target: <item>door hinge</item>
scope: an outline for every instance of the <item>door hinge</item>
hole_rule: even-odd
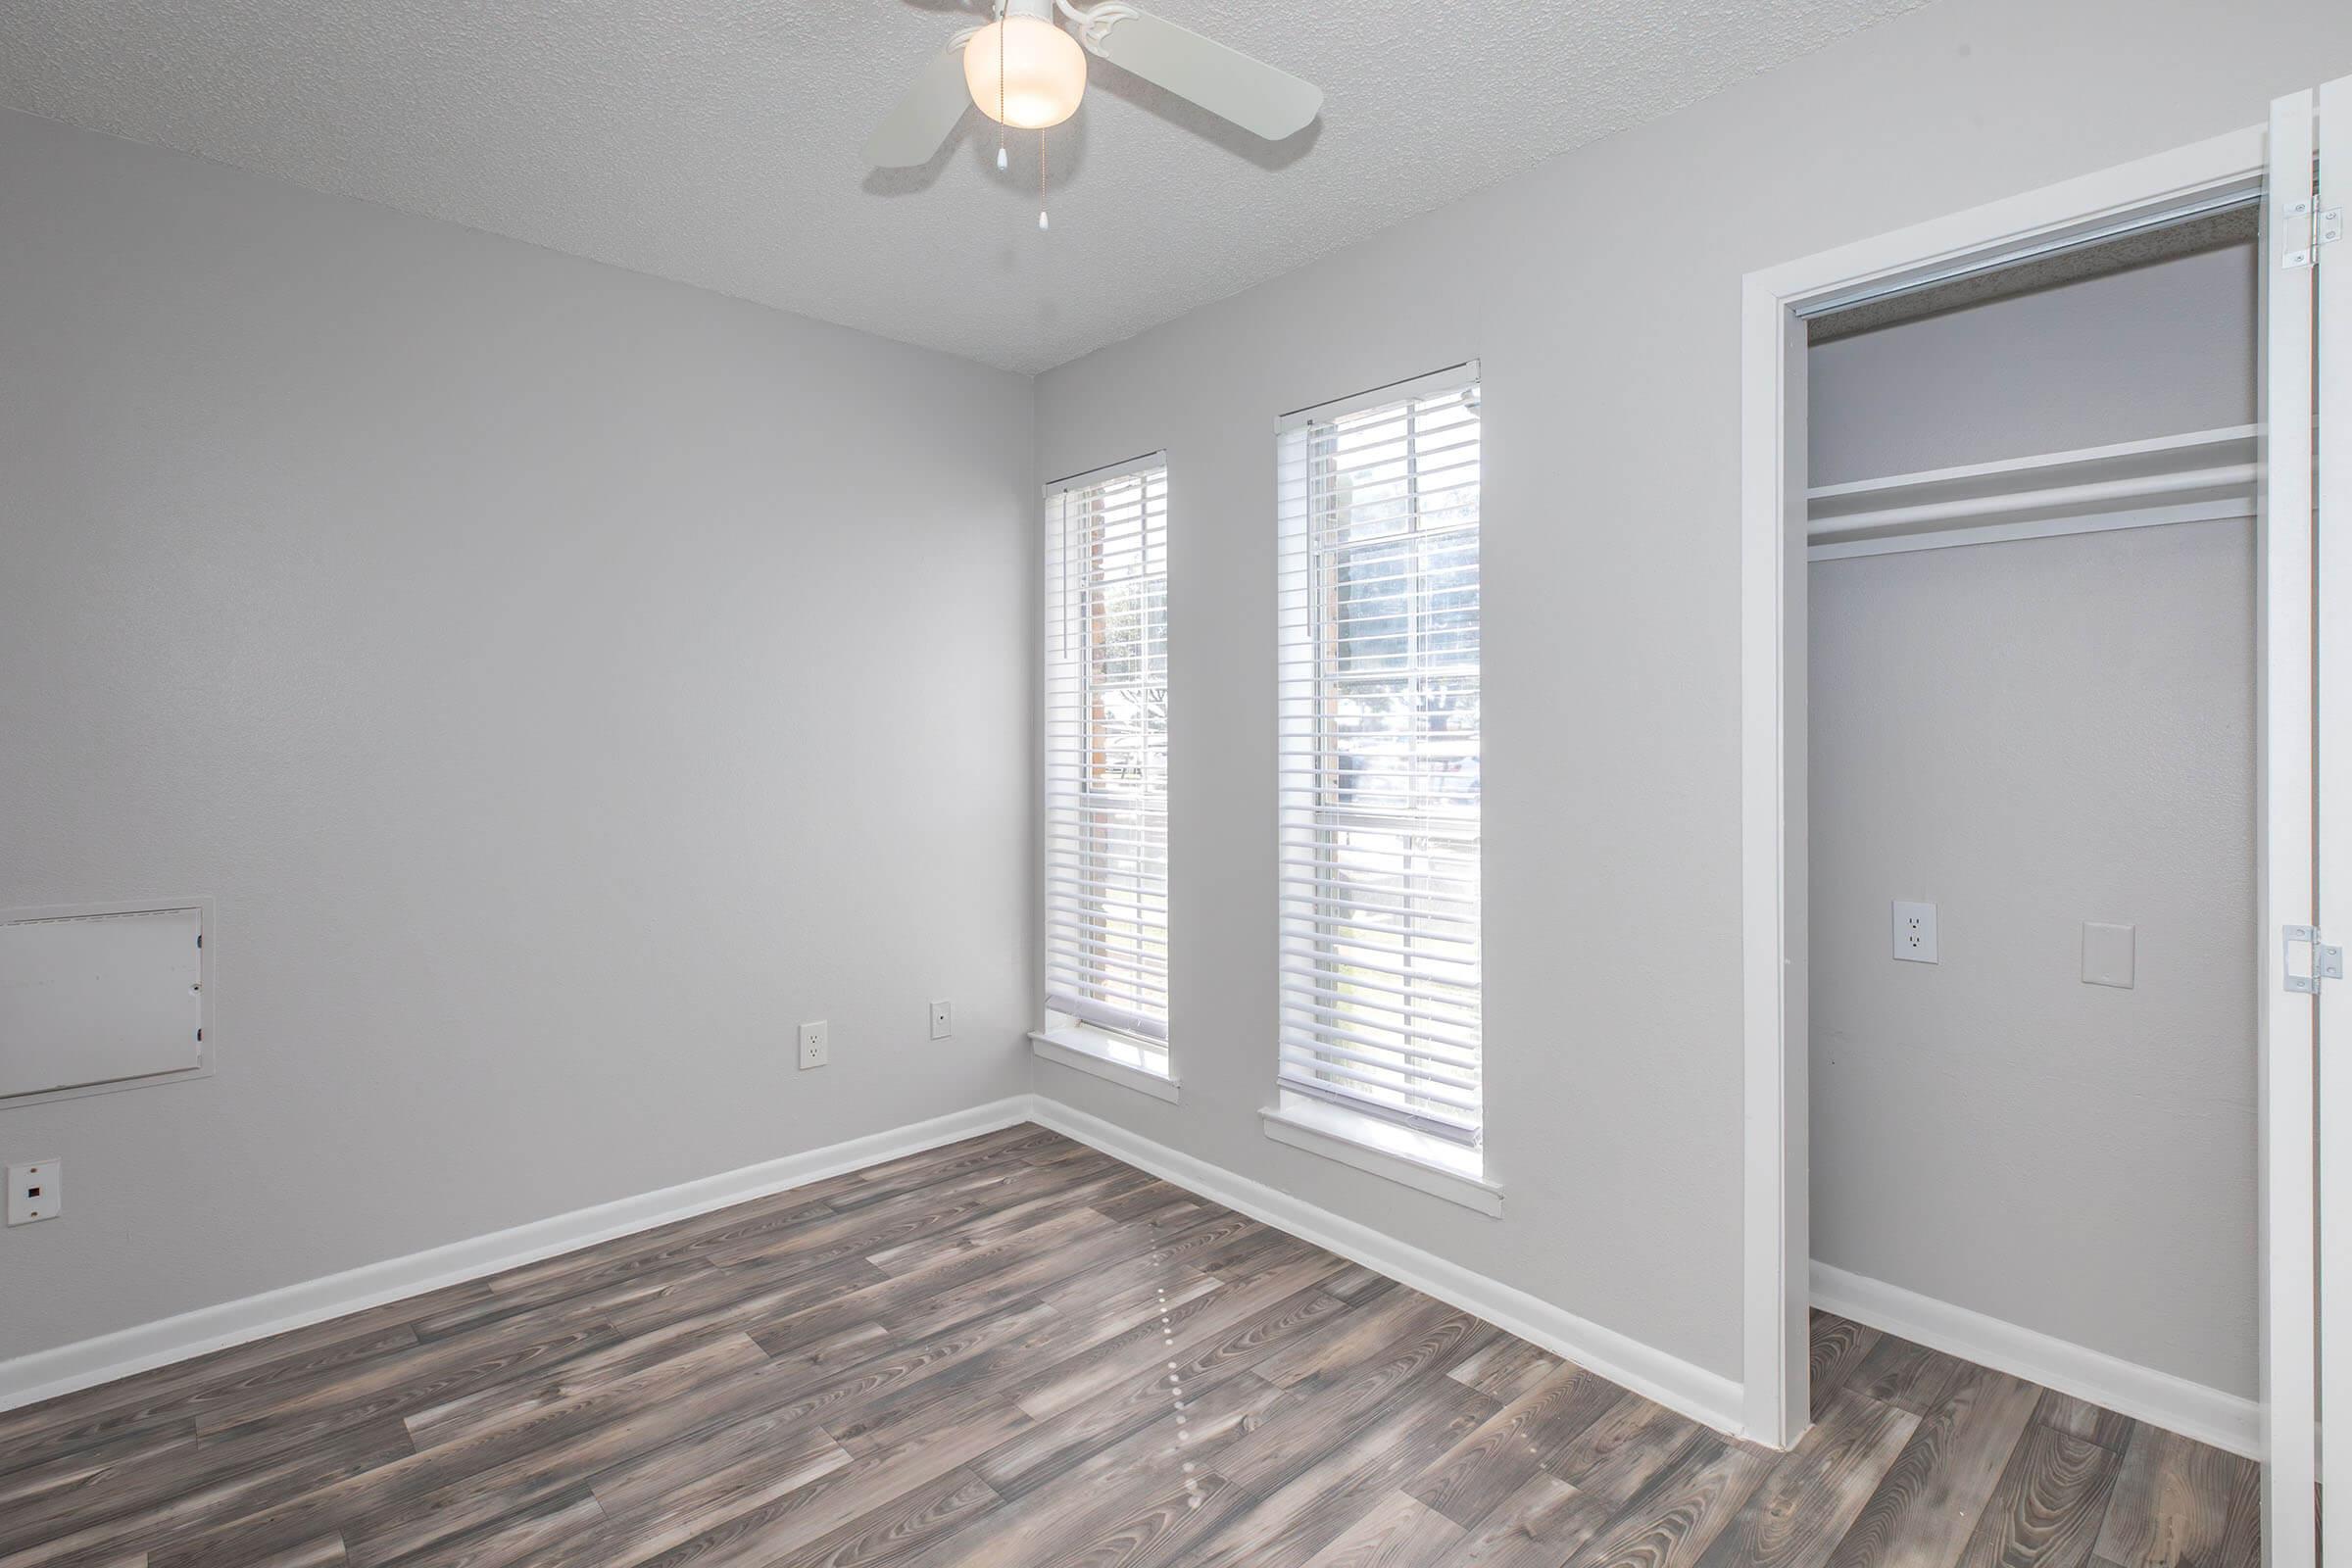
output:
[[[2344,979],[2344,956],[2342,947],[2327,945],[2319,927],[2304,925],[2283,926],[2282,968],[2285,991],[2297,994],[2318,994],[2323,980]],[[2310,948],[2311,962],[2306,972],[2296,973],[2294,949],[2299,945]]]
[[[2317,197],[2307,196],[2286,202],[2281,215],[2285,220],[2300,221],[2305,229],[2302,244],[2288,242],[2290,247],[2280,253],[2281,270],[2309,269],[2317,266],[2319,249],[2342,239],[2344,224],[2343,208],[2337,207],[2317,211]]]

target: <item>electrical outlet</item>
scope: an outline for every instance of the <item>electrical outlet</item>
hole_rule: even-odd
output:
[[[828,1026],[825,1021],[804,1022],[799,1027],[798,1066],[803,1070],[825,1066],[829,1060]]]
[[[954,1030],[953,1002],[945,1000],[935,1000],[930,1004],[930,1039],[937,1040],[952,1037]]]
[[[1927,903],[1912,903],[1897,901],[1891,906],[1892,956],[1896,960],[1934,964],[1939,962],[1936,906]]]
[[[62,1162],[54,1158],[8,1166],[7,1173],[9,1184],[6,1204],[6,1225],[15,1226],[52,1218],[63,1212]]]

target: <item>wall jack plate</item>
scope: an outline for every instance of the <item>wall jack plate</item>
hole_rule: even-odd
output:
[[[6,1202],[6,1224],[11,1227],[55,1217],[63,1211],[62,1162],[54,1158],[8,1166],[7,1173],[9,1186]]]
[[[801,1023],[798,1033],[798,1065],[803,1070],[825,1066],[829,1060],[828,1024],[822,1021]]]

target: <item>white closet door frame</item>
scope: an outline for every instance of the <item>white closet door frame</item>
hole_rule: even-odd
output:
[[[2352,941],[2352,242],[2327,237],[2352,209],[2352,76],[2326,83],[2317,94],[2318,211],[2282,227],[2267,263],[2278,293],[2292,293],[2314,339],[2316,409],[2274,410],[2274,465],[2306,459],[2298,475],[2316,474],[2316,525],[2317,576],[2317,919],[2325,943],[2341,947]],[[2325,1516],[2319,1536],[2352,1559],[2352,979],[2322,981],[2317,1000],[2320,1250],[2318,1269],[2320,1408],[2337,1414],[2338,1441],[2320,1444]],[[2283,271],[2277,257],[2299,242],[2318,259],[2314,268]],[[2301,416],[2315,450],[2294,452],[2284,423]],[[2308,128],[2312,103],[2301,94],[2298,112]],[[2280,1496],[2268,1511],[2266,1523],[2287,1505]]]
[[[2272,127],[2257,126],[1750,274],[1743,280],[1742,450],[1742,941],[1745,1098],[1744,1434],[1767,1445],[1791,1446],[1808,1426],[1809,1231],[1807,1222],[1805,624],[1805,316],[2262,196],[2269,183]],[[2262,955],[2265,1121],[2311,1126],[2311,1005],[2278,990],[2278,929],[2298,907],[2308,923],[2311,857],[2311,555],[2306,545],[2265,551],[2266,596],[2262,659],[2269,675],[2265,728],[2264,930],[2247,935]],[[2286,1568],[2312,1564],[2312,1249],[2291,1244],[2266,1249],[2264,1265],[2279,1288],[2265,1293],[2265,1387],[2272,1463],[2266,1473],[2266,1555]],[[2310,1140],[2267,1139],[2264,1235],[2308,1240],[2313,1223]],[[2269,868],[2301,864],[2304,896]]]
[[[2308,209],[2316,132],[2314,95],[2306,90],[2274,102],[2268,141],[2269,175],[2261,217],[2264,448],[2257,564],[2261,729],[2258,906],[2264,920],[2258,1006],[2259,1309],[2266,1463],[2263,1482],[2264,1561],[2279,1568],[2307,1568],[2317,1557],[2317,1256],[2306,1241],[2316,1223],[2315,1062],[2317,1009],[2311,995],[2287,990],[2288,956],[2283,928],[2316,922],[2315,570],[2312,421],[2315,308],[2313,271],[2281,265],[2298,232],[2308,233]]]

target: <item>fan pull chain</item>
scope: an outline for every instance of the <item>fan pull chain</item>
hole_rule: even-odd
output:
[[[997,151],[997,167],[1000,172],[1008,169],[1008,157],[1005,142],[1005,89],[1006,19],[1001,6],[997,14],[1000,47],[999,82],[1000,86],[1000,108],[998,117],[1000,145]]]
[[[1040,129],[1039,136],[1040,206],[1037,225],[1042,232],[1050,227],[1046,204],[1048,177],[1046,131]]]

